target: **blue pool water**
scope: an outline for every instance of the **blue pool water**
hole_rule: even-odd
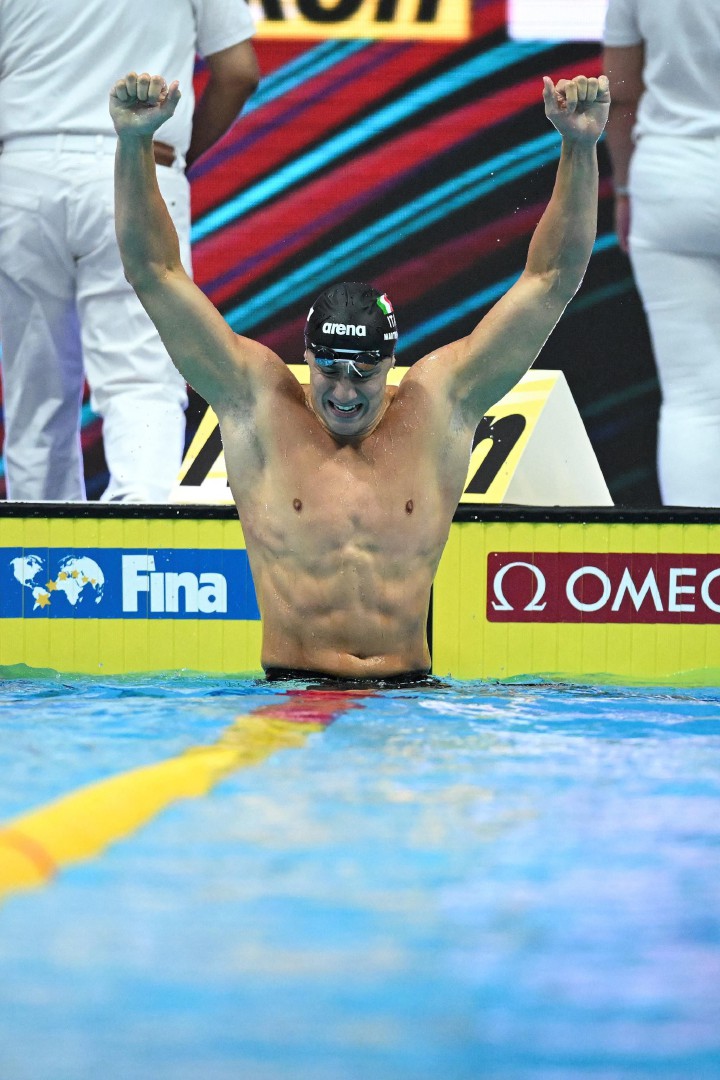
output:
[[[47,887],[14,893],[0,906],[0,1079],[9,1080],[612,1080],[652,1077],[682,1080],[720,1079],[720,692],[457,683],[435,690],[387,692],[367,699],[296,749],[279,749],[255,766],[237,769],[204,797],[177,802],[96,859],[67,868]],[[6,820],[93,781],[215,742],[238,715],[287,699],[277,687],[255,682],[188,679],[103,681],[53,679],[5,681],[0,688],[0,820]]]

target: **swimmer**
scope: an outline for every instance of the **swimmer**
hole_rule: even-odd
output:
[[[151,136],[173,113],[181,94],[177,82],[167,86],[162,76],[132,75],[115,83],[109,104],[118,135],[116,163],[116,223],[125,273],[154,322],[177,368],[214,409],[220,424],[230,485],[241,521],[263,622],[262,665],[269,675],[286,672],[353,680],[385,680],[428,673],[430,665],[426,628],[431,586],[465,481],[475,430],[483,415],[524,376],[581,283],[596,235],[598,177],[596,145],[607,119],[610,98],[607,78],[544,79],[544,111],[563,139],[554,191],[532,238],[524,273],[468,336],[434,350],[407,370],[398,388],[387,386],[399,334],[392,305],[382,290],[355,281],[332,285],[313,302],[306,325],[304,358],[309,368],[309,386],[303,387],[278,355],[258,342],[236,334],[182,268],[175,232],[156,183]]]

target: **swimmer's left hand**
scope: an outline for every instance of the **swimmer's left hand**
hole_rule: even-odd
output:
[[[563,137],[579,142],[591,144],[597,142],[603,131],[608,117],[610,102],[609,80],[602,74],[599,78],[578,76],[570,80],[560,79],[555,85],[547,75],[543,79],[544,86],[543,93],[546,115]]]

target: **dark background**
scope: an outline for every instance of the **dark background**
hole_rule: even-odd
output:
[[[301,360],[303,322],[313,298],[335,279],[368,280],[385,290],[395,305],[400,331],[398,364],[411,364],[431,348],[468,332],[524,262],[530,235],[551,192],[560,144],[543,114],[541,77],[600,73],[600,46],[596,43],[508,42],[503,0],[483,0],[475,5],[472,40],[463,42],[356,41],[255,41],[264,80],[233,130],[192,172],[195,277],[236,331],[266,342],[290,363]],[[564,371],[615,502],[623,506],[656,506],[659,500],[654,464],[658,392],[645,321],[627,261],[614,241],[607,154],[602,143],[598,242],[583,285],[535,366]],[[107,480],[99,420],[84,408],[83,441],[89,498],[98,498]],[[189,438],[205,406],[193,393],[188,413]],[[205,73],[199,63],[196,79],[201,92]]]

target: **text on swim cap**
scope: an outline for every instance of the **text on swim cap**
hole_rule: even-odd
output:
[[[323,333],[330,334],[345,335],[366,336],[367,332],[366,326],[361,324],[356,325],[352,324],[337,323],[328,321],[323,324],[322,329]]]

